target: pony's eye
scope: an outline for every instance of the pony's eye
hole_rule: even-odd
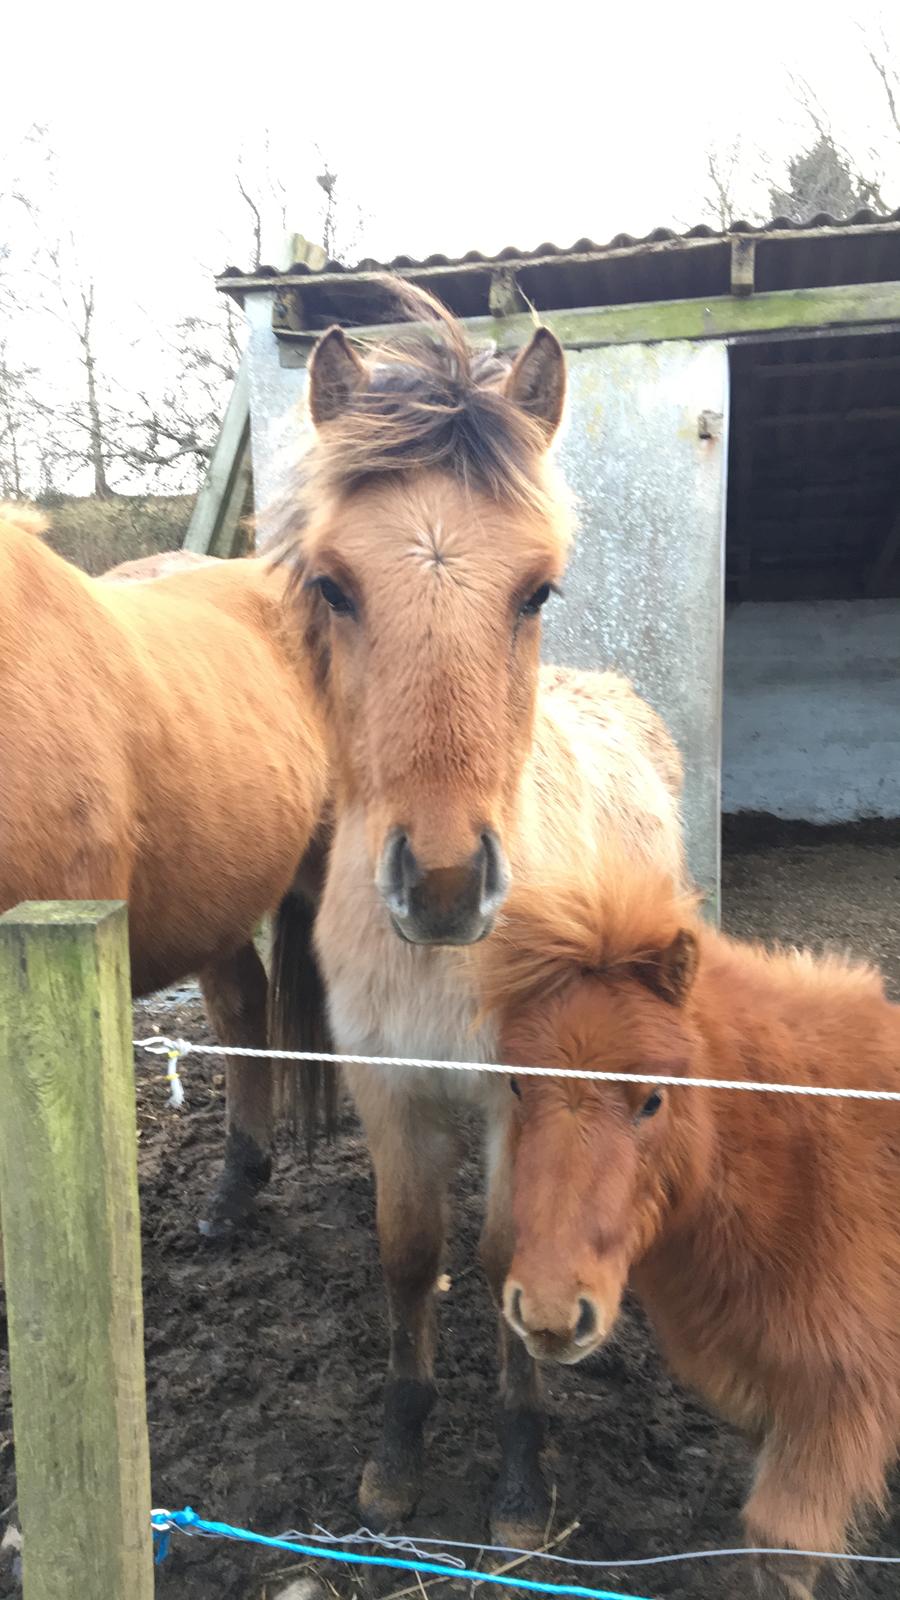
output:
[[[351,616],[355,614],[355,608],[351,599],[333,580],[327,577],[321,577],[314,580],[313,587],[318,588],[327,605],[336,615]]]
[[[521,1090],[518,1081],[516,1077],[510,1077],[509,1082],[510,1087],[513,1093],[517,1098],[521,1098]]]
[[[552,591],[552,585],[548,581],[539,586],[529,598],[522,604],[520,614],[524,616],[532,616],[537,615],[548,600]]]
[[[658,1111],[662,1104],[662,1094],[658,1091],[654,1091],[645,1101],[638,1114],[640,1119],[648,1118],[654,1116]]]

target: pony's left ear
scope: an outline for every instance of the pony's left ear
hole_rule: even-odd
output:
[[[640,975],[645,982],[660,998],[675,1006],[683,1004],[693,984],[699,961],[699,948],[696,936],[690,929],[684,928],[678,932],[670,945],[640,965]]]
[[[539,423],[549,444],[558,429],[562,415],[566,389],[565,356],[560,342],[548,328],[538,327],[528,344],[517,356],[504,384],[504,393],[513,403]]]

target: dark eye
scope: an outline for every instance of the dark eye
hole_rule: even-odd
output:
[[[645,1101],[638,1114],[639,1119],[649,1118],[655,1115],[662,1105],[662,1094],[658,1091],[654,1091]]]
[[[509,1080],[510,1087],[513,1093],[517,1098],[521,1098],[521,1090],[518,1081],[515,1077],[511,1077]]]
[[[520,614],[524,616],[533,616],[538,614],[549,598],[553,591],[551,583],[547,582],[538,587],[534,592],[521,606]]]
[[[351,616],[355,614],[355,608],[351,599],[333,580],[327,577],[321,577],[314,580],[311,586],[318,588],[327,605],[336,615]]]

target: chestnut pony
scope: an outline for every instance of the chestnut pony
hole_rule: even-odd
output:
[[[0,513],[0,912],[25,899],[127,899],[134,992],[144,994],[190,973],[198,973],[214,1030],[224,1044],[266,1046],[267,982],[252,940],[256,925],[290,888],[317,827],[326,794],[327,764],[306,657],[284,607],[285,576],[256,560],[217,562],[179,553],[149,558],[95,581],[61,559],[40,540],[44,520],[18,506]],[[268,1173],[273,1091],[270,1064],[228,1060],[228,1124],[225,1167],[210,1217],[210,1228],[223,1227],[242,1214]],[[321,1003],[314,962],[299,949],[300,1012],[312,1022]],[[162,566],[171,575],[140,583]]]
[[[843,1550],[848,1527],[884,1499],[884,1475],[900,1444],[900,1106],[873,1102],[520,1075],[512,1080],[504,1163],[511,1205],[493,1217],[498,1249],[509,1262],[502,1301],[509,1326],[538,1361],[578,1362],[611,1335],[626,1283],[639,1295],[676,1373],[752,1439],[758,1453],[755,1483],[743,1516],[750,1544],[812,1551]],[[743,945],[709,930],[667,882],[628,863],[567,889],[555,881],[517,897],[492,947],[484,994],[499,1022],[502,1057],[515,1065],[900,1090],[900,1008],[887,1002],[878,972],[840,959]],[[769,1557],[761,1575],[770,1592],[810,1600],[817,1562]]]
[[[566,503],[547,456],[562,413],[565,379],[563,351],[551,333],[540,328],[511,365],[470,347],[463,329],[428,296],[407,296],[407,310],[420,319],[364,363],[337,329],[324,335],[310,361],[308,398],[317,436],[293,491],[286,532],[323,697],[333,756],[335,829],[316,933],[335,1047],[342,1053],[471,1060],[496,1058],[496,1029],[477,1022],[479,958],[511,881],[528,881],[559,860],[588,873],[602,873],[607,839],[623,840],[636,856],[681,871],[680,759],[659,719],[618,676],[539,669],[540,610],[560,581],[570,540]],[[379,1241],[389,1303],[390,1357],[382,1438],[364,1472],[360,1501],[367,1521],[385,1524],[411,1512],[421,1481],[424,1422],[433,1401],[435,1285],[442,1268],[448,1185],[463,1148],[459,1112],[469,1106],[486,1115],[489,1170],[507,1086],[488,1074],[354,1065],[345,1073],[364,1124],[375,1170]],[[536,1422],[531,1365],[516,1342],[503,1374],[504,1454],[492,1524],[497,1535],[533,1540],[544,1533],[548,1500],[528,1447]],[[290,1016],[290,912],[285,909],[277,938],[283,1011]]]

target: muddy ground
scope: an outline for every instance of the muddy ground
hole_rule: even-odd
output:
[[[222,1252],[205,1247],[195,1230],[221,1154],[223,1085],[220,1067],[194,1058],[187,1065],[188,1106],[180,1116],[167,1111],[157,1066],[138,1056],[148,1402],[155,1505],[184,1506],[266,1533],[321,1524],[342,1533],[358,1527],[354,1490],[378,1421],[386,1331],[372,1222],[372,1189],[365,1150],[349,1109],[334,1147],[321,1151],[313,1172],[286,1146],[251,1235]],[[564,1546],[568,1555],[602,1560],[740,1543],[739,1509],[748,1487],[749,1457],[741,1441],[665,1375],[639,1313],[631,1311],[610,1348],[581,1367],[549,1373],[550,1471],[557,1493],[556,1529],[581,1524]],[[742,935],[839,942],[883,964],[900,998],[900,827],[820,836],[761,824],[728,833],[723,896],[726,925]],[[452,1285],[442,1302],[441,1399],[433,1424],[428,1472],[414,1530],[447,1538],[482,1540],[497,1456],[493,1423],[494,1327],[488,1297],[473,1258],[481,1211],[474,1158],[458,1184],[457,1229],[448,1265]],[[237,1546],[177,1539],[156,1583],[159,1600],[275,1600],[297,1569],[288,1559]],[[748,1570],[712,1563],[693,1563],[621,1574],[598,1569],[581,1580],[660,1600],[724,1600],[752,1593]],[[136,1036],[160,1029],[208,1039],[198,1002],[188,990],[136,1007]],[[6,1363],[0,1397],[0,1507],[15,1495]],[[897,1568],[863,1568],[852,1593],[881,1600],[898,1593]],[[895,1484],[894,1515],[866,1544],[869,1551],[900,1555],[900,1484]],[[405,1588],[399,1575],[378,1585],[380,1595]],[[336,1577],[341,1597],[354,1590],[345,1575]],[[0,1580],[0,1595],[13,1594],[9,1578]]]

